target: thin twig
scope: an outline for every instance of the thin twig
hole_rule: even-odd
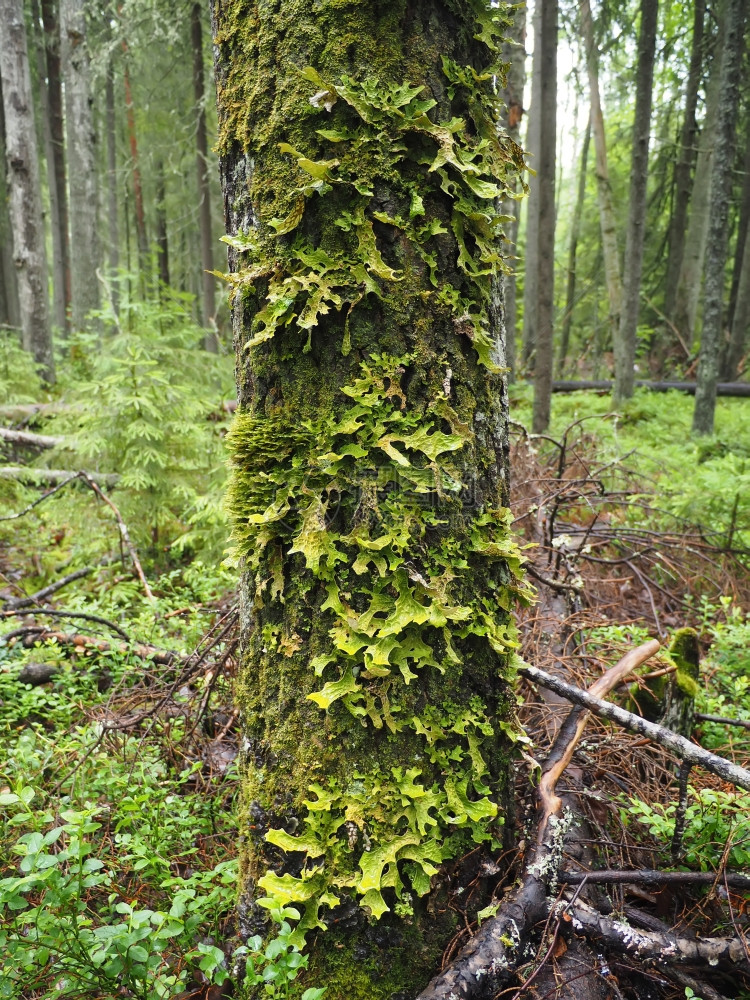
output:
[[[130,636],[117,624],[101,616],[90,613],[63,610],[42,607],[38,608],[26,608],[18,610],[8,610],[0,611],[0,617],[17,617],[42,615],[60,618],[75,619],[81,619],[104,625],[116,633],[128,643],[132,641]]]
[[[154,597],[143,570],[135,548],[130,538],[128,529],[117,506],[105,495],[94,480],[86,473],[81,473],[82,477],[88,484],[98,497],[106,503],[114,513],[117,520],[122,539],[128,550],[137,573],[148,599],[153,601]]]

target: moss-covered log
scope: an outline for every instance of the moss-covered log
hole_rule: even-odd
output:
[[[521,167],[520,150],[498,130],[497,53],[506,13],[480,0],[213,0],[221,154],[240,403],[230,437],[233,471],[229,500],[242,575],[243,883],[241,932],[268,934],[267,915],[292,909],[293,941],[310,949],[312,981],[329,987],[327,997],[392,997],[426,983],[452,930],[441,895],[466,853],[475,873],[482,853],[500,842],[515,729],[510,679],[516,641],[511,608],[524,595],[519,554],[511,538],[507,505],[507,443],[500,289],[502,224],[494,208]]]

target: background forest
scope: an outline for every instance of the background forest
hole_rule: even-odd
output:
[[[217,155],[210,15],[207,3],[156,0],[0,0],[0,299],[0,954],[0,997],[219,997],[245,968],[246,982],[275,997],[319,998],[326,983],[308,982],[290,908],[271,911],[279,932],[269,945],[254,937],[241,945],[235,924],[237,711],[232,697],[237,642],[236,565],[223,498],[227,479],[225,447],[235,396],[222,203]],[[750,281],[750,28],[742,0],[546,2],[518,8],[507,45],[506,128],[526,149],[529,170],[497,206],[506,236],[505,310],[511,405],[514,526],[530,544],[528,571],[541,599],[522,615],[524,658],[540,666],[552,655],[568,657],[581,678],[651,635],[665,642],[682,625],[697,629],[705,659],[694,699],[700,744],[743,765],[750,759],[750,622],[746,617],[750,544],[750,430],[747,370]],[[588,753],[601,753],[602,836],[651,854],[650,865],[698,873],[749,868],[750,798],[709,776],[692,777],[681,834],[675,834],[678,780],[659,760],[646,787],[611,776],[606,727],[592,735]],[[705,886],[665,904],[697,926],[746,928],[747,886],[705,903]],[[574,595],[563,624],[580,640],[553,655],[543,636],[557,628],[544,594]],[[671,980],[659,996],[692,996],[695,982]],[[724,994],[750,996],[737,981]]]

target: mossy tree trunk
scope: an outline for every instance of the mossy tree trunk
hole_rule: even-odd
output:
[[[310,950],[312,982],[329,987],[327,998],[404,996],[428,981],[452,929],[439,895],[501,840],[514,728],[511,674],[515,639],[512,604],[524,596],[519,556],[509,532],[506,406],[498,223],[494,208],[522,167],[519,148],[498,132],[497,53],[506,14],[482,0],[284,0],[213,0],[220,152],[225,200],[240,406],[230,438],[233,472],[229,501],[242,571],[242,670],[239,696],[243,734],[242,934],[268,933],[267,914],[289,905],[299,913],[293,939]]]

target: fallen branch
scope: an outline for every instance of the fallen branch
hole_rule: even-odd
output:
[[[117,624],[101,616],[92,613],[61,610],[41,607],[32,609],[28,608],[0,611],[0,617],[17,617],[35,615],[43,615],[61,618],[80,619],[104,625],[119,635],[127,642],[131,641],[130,636]]]
[[[585,381],[552,381],[552,391],[562,393],[586,390],[603,391],[612,391],[613,383],[608,380],[587,380]],[[664,392],[674,390],[694,395],[696,391],[696,382],[658,381],[654,382],[640,380],[635,382],[635,386],[657,392]],[[717,383],[717,395],[722,396],[746,397],[750,396],[750,383],[745,382]]]
[[[4,440],[10,443],[42,448],[44,449],[53,448],[65,444],[66,439],[61,437],[42,435],[30,432],[0,427],[0,440]]]
[[[93,571],[94,567],[88,566],[75,571],[69,574],[57,581],[27,597],[10,599],[4,603],[4,610],[16,610],[38,604],[45,599],[69,584],[88,575]]]
[[[725,717],[702,713],[695,713],[694,717],[696,721],[703,721],[726,725],[735,726],[750,729],[750,720],[744,720]]]
[[[738,938],[683,938],[671,933],[637,930],[627,923],[604,916],[586,904],[578,903],[571,911],[573,929],[604,946],[635,957],[641,961],[648,960],[682,964],[691,964],[716,966],[720,961],[735,967],[741,967],[744,972],[750,972],[750,964],[747,960],[744,943]]]
[[[118,474],[72,472],[68,470],[43,469],[20,466],[0,466],[0,478],[26,482],[36,485],[47,483],[55,485],[62,485],[83,475],[92,482],[109,487],[116,485],[120,478]]]
[[[591,694],[533,666],[523,666],[517,671],[529,680],[553,691],[572,702],[581,705],[599,717],[615,722],[624,728],[643,736],[665,747],[681,759],[701,766],[725,780],[743,789],[750,790],[750,771],[707,751],[668,729],[591,695]]]
[[[642,869],[631,871],[611,870],[589,871],[561,871],[558,876],[560,883],[577,885],[583,882],[601,884],[636,884],[656,887],[673,884],[681,886],[693,885],[698,886],[713,885],[716,879],[716,872],[665,872],[649,869]],[[727,886],[735,889],[750,890],[750,876],[726,873]]]
[[[19,637],[25,646],[33,646],[36,641],[56,641],[59,645],[79,647],[104,653],[113,652],[132,655],[140,659],[149,660],[160,665],[170,665],[176,662],[191,664],[198,657],[181,654],[175,651],[166,650],[146,644],[117,643],[76,633],[65,633],[47,629],[39,626],[25,626],[0,637],[0,641],[6,644]],[[112,622],[108,624],[119,630]]]

